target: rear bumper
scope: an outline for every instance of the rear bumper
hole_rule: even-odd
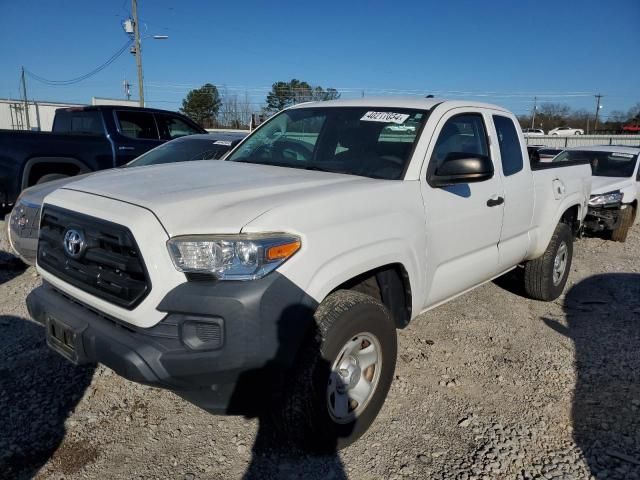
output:
[[[76,363],[102,363],[131,381],[171,390],[200,407],[216,413],[241,413],[257,408],[254,402],[266,400],[264,387],[271,388],[271,394],[278,393],[274,379],[290,365],[312,319],[312,308],[302,306],[303,298],[299,289],[287,289],[287,281],[283,276],[271,275],[254,282],[187,282],[168,294],[157,309],[168,313],[160,323],[150,328],[137,328],[108,317],[65,296],[45,282],[28,296],[27,304],[31,317],[47,327],[48,345]],[[65,351],[50,331],[61,326],[69,332],[70,351]]]

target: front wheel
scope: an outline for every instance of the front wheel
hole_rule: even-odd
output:
[[[618,227],[611,232],[611,240],[619,242],[625,242],[627,238],[628,233],[634,222],[635,216],[635,209],[630,206],[621,210],[619,222]]]
[[[579,131],[577,131],[573,133],[575,134],[573,135],[579,135],[583,134]]]
[[[397,342],[395,325],[386,307],[373,297],[351,290],[340,290],[327,297],[318,308],[315,315],[315,331],[303,347],[297,366],[291,377],[290,388],[279,416],[283,417],[278,423],[282,431],[293,445],[316,451],[333,451],[348,446],[366,432],[375,419],[384,402],[393,379],[397,352]]]
[[[546,301],[553,301],[562,294],[568,278],[572,261],[573,245],[573,235],[570,227],[564,223],[559,223],[556,228],[547,248],[542,256],[525,264],[524,275],[524,285],[527,295],[534,299]]]
[[[52,181],[60,179],[69,177],[69,175],[62,174],[58,173],[53,173],[49,174],[46,174],[42,176],[36,181],[36,185],[38,185]]]

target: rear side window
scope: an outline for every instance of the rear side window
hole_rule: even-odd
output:
[[[93,135],[104,135],[104,130],[100,112],[96,111],[79,111],[57,110],[54,123],[52,130],[55,133],[67,133]]]
[[[156,140],[159,138],[154,119],[152,113],[129,111],[118,111],[116,113],[121,133],[126,136],[138,139],[152,139]]]
[[[197,129],[182,119],[176,116],[164,114],[156,114],[156,118],[158,123],[158,127],[160,131],[160,137],[163,139],[169,140],[184,136],[201,133],[203,132]]]
[[[448,120],[443,127],[439,135],[431,158],[431,162],[437,169],[447,157],[452,155],[459,156],[471,156],[488,157],[488,149],[486,132],[481,114],[463,114],[452,117]]]
[[[521,147],[516,128],[512,120],[506,117],[494,115],[493,119],[498,138],[502,164],[503,173],[506,177],[515,174],[523,169],[523,159]]]

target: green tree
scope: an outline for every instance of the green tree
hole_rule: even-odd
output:
[[[222,102],[217,87],[211,83],[206,83],[200,88],[189,91],[182,103],[182,107],[180,111],[204,127],[212,127]]]
[[[288,81],[279,81],[273,84],[270,92],[267,94],[265,110],[270,113],[274,113],[285,108],[298,103],[312,101],[322,101],[336,99],[340,97],[339,92],[335,89],[331,88],[325,89],[320,86],[313,87],[308,82],[295,79]]]

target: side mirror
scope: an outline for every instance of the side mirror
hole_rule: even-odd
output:
[[[485,156],[471,156],[467,153],[461,153],[453,152],[448,154],[443,162],[430,177],[429,184],[433,187],[443,187],[456,184],[478,182],[487,180],[493,177],[494,171],[493,163],[489,157]]]

